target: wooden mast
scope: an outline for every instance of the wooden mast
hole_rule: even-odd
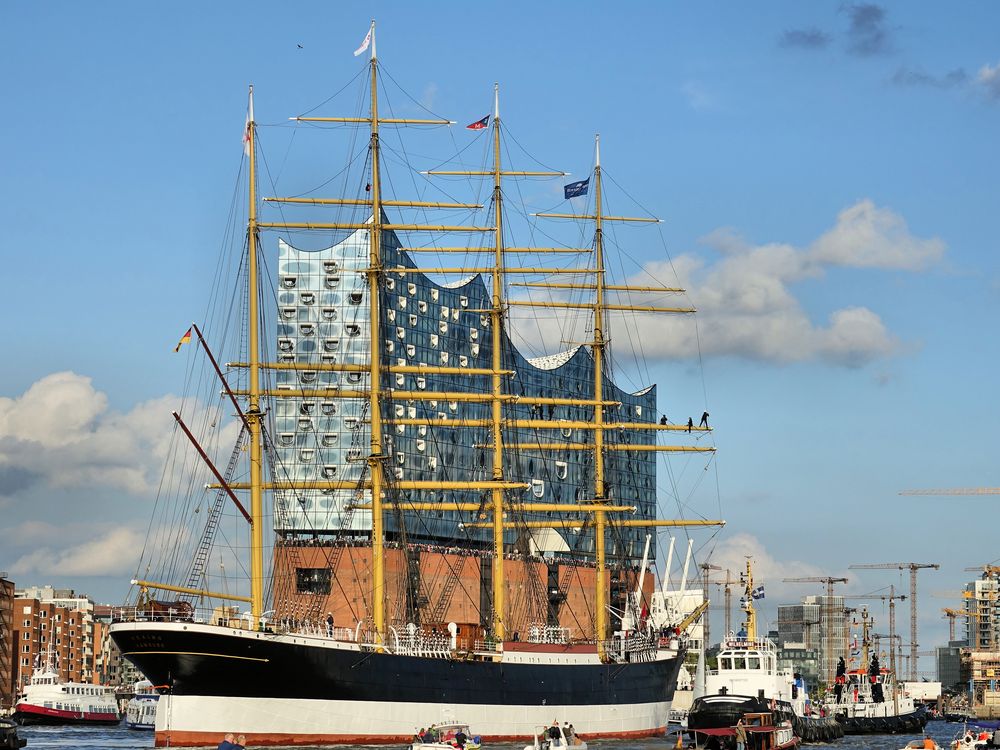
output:
[[[385,635],[385,587],[384,532],[382,444],[382,432],[380,400],[381,388],[379,279],[381,271],[381,236],[382,228],[379,159],[379,127],[377,89],[377,64],[375,34],[375,20],[371,25],[371,50],[370,69],[371,97],[370,108],[371,196],[372,214],[369,235],[369,266],[366,272],[369,289],[370,314],[369,405],[370,433],[370,453],[368,460],[371,485],[373,588],[372,619],[376,640],[381,643]]]
[[[249,400],[246,418],[250,434],[250,501],[251,528],[250,551],[251,615],[254,629],[260,627],[260,618],[264,611],[263,594],[264,587],[263,542],[263,479],[262,412],[260,406],[260,383],[258,265],[257,252],[258,238],[256,192],[255,125],[253,107],[253,88],[251,84],[249,91],[248,111],[245,137],[248,156],[248,265],[248,316]]]
[[[594,336],[591,347],[594,364],[594,432],[595,504],[604,504],[606,497],[604,470],[603,361],[606,343],[603,335],[604,289],[605,280],[603,250],[603,224],[599,135],[595,135],[595,271]],[[595,618],[595,636],[599,653],[603,659],[604,642],[607,637],[606,569],[605,552],[606,517],[603,511],[594,511],[596,577]]]
[[[500,641],[505,639],[506,605],[504,567],[504,535],[503,512],[504,491],[500,485],[504,477],[501,415],[502,399],[502,322],[503,318],[502,293],[504,254],[503,244],[500,127],[498,83],[494,85],[493,145],[494,164],[493,169],[495,222],[494,265],[492,274],[491,335],[492,362],[491,385],[491,427],[493,448],[492,479],[496,484],[491,491],[493,515],[493,540],[494,554],[492,564],[493,609],[492,618],[493,636]]]

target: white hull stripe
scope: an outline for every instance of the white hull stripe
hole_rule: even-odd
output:
[[[472,704],[406,703],[389,704],[355,701],[189,696],[161,696],[156,717],[156,746],[215,746],[228,731],[246,736],[249,745],[376,744],[410,742],[417,731],[430,725],[457,721],[467,723],[473,735],[480,735],[485,742],[500,740],[524,740],[526,745],[538,727],[555,721],[571,723],[583,738],[645,737],[662,734],[666,727],[670,704],[666,701],[637,704],[574,706],[493,706]]]

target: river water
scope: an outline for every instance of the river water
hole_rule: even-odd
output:
[[[22,727],[18,731],[20,736],[28,740],[27,750],[139,750],[153,747],[153,732],[142,732],[119,727]],[[839,750],[898,750],[918,735],[870,735],[847,737],[828,746]],[[592,742],[589,747],[597,750],[671,750],[674,745],[673,740],[653,740]],[[961,730],[961,725],[943,722],[932,722],[927,725],[928,733],[946,750],[949,744]],[[486,745],[484,750],[520,750],[525,745],[513,746],[509,742],[493,747]],[[809,747],[825,747],[817,745]]]

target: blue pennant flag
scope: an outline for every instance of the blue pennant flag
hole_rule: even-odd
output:
[[[564,198],[569,199],[575,197],[587,195],[589,186],[589,177],[585,180],[571,183],[564,186]]]
[[[756,600],[764,599],[765,597],[764,589],[763,584],[753,589],[751,593],[753,599]]]

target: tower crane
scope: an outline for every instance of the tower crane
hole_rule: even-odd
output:
[[[783,578],[782,582],[811,583],[825,583],[827,588],[827,596],[824,606],[824,618],[827,626],[823,629],[823,646],[825,666],[829,685],[833,685],[835,674],[835,664],[833,650],[832,632],[833,628],[833,607],[832,600],[834,583],[847,583],[849,579],[842,577],[816,576],[809,577]]]
[[[993,577],[1000,577],[1000,566],[991,565],[987,564],[982,566],[972,567],[968,567],[963,570],[968,571],[974,571],[981,572],[983,580]]]
[[[707,563],[701,563],[698,567],[702,570],[703,593],[704,602],[709,603],[709,572],[712,570],[722,570],[721,566]],[[707,649],[710,644],[710,613],[707,605],[702,620],[703,634],[702,649]]]
[[[889,632],[888,636],[890,643],[890,668],[895,675],[896,671],[896,640],[897,638],[895,624],[895,604],[896,600],[902,601],[907,599],[906,595],[896,595],[894,586],[890,584],[890,591],[888,595],[883,595],[873,594],[865,595],[845,596],[845,599],[856,599],[889,601]]]
[[[955,641],[955,619],[959,617],[965,617],[971,620],[980,618],[981,614],[967,610],[958,610],[950,608],[942,608],[943,616],[948,618],[949,622],[949,641]],[[970,632],[971,630],[971,622],[970,624]]]
[[[725,579],[712,582],[723,589],[724,595],[724,623],[725,635],[728,636],[732,629],[732,585],[740,583],[739,579],[732,578],[731,571],[727,568],[725,571],[726,575]]]
[[[901,563],[857,564],[849,565],[849,569],[893,569],[910,571],[910,635],[909,681],[916,681],[918,672],[917,611],[917,570],[926,568],[939,570],[941,565],[932,563],[923,563],[903,562]]]

